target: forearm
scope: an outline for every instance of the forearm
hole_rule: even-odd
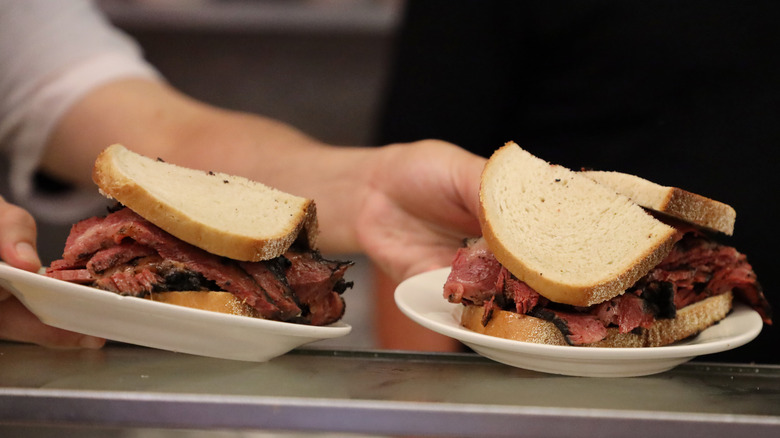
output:
[[[294,194],[311,198],[317,202],[321,233],[320,245],[325,251],[346,252],[359,250],[351,220],[359,203],[360,187],[354,183],[364,178],[369,152],[359,148],[337,148],[323,144],[287,125],[259,116],[223,110],[197,102],[162,84],[139,80],[130,80],[111,84],[94,91],[72,108],[57,127],[47,147],[42,166],[44,170],[62,179],[89,187],[92,164],[99,151],[113,143],[121,143],[137,152],[184,166],[241,175]]]

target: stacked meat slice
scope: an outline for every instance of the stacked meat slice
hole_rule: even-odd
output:
[[[153,292],[172,291],[228,291],[256,310],[261,318],[316,325],[326,325],[341,319],[345,307],[341,294],[352,285],[344,280],[345,271],[353,263],[325,260],[317,251],[289,249],[284,255],[267,261],[255,262],[238,261],[214,255],[178,239],[126,208],[122,208],[104,217],[94,217],[75,224],[67,240],[62,259],[53,262],[47,270],[47,276],[92,286],[124,295],[145,296]]]
[[[553,322],[563,333],[567,342],[573,345],[584,345],[602,340],[607,334],[607,327],[617,327],[622,334],[651,327],[657,319],[674,318],[677,310],[711,296],[732,291],[736,297],[758,311],[766,323],[771,323],[771,310],[753,271],[745,256],[731,247],[719,244],[695,231],[686,230],[678,233],[678,240],[671,252],[664,260],[623,294],[607,301],[590,307],[576,307],[551,302],[514,276],[496,260],[484,240],[472,241],[458,252],[453,263],[452,270],[444,287],[444,296],[451,302],[485,307],[481,323],[487,325],[495,309],[507,310],[540,318]]]

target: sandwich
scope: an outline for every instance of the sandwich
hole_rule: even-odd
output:
[[[288,194],[242,177],[186,168],[137,154],[120,145],[111,145],[96,158],[92,176],[101,193],[117,203],[106,215],[85,219],[72,226],[61,257],[46,269],[47,276],[124,295],[229,314],[311,325],[328,325],[340,319],[346,307],[341,294],[353,284],[343,278],[351,262],[326,260],[316,248],[318,228],[315,204],[312,200]]]
[[[556,345],[608,347],[659,347],[693,336],[726,317],[737,299],[756,309],[766,324],[771,324],[771,310],[746,256],[716,240],[732,233],[736,214],[729,205],[676,188],[661,186],[638,177],[617,172],[575,171],[539,159],[512,142],[495,151],[483,170],[480,188],[480,220],[482,237],[469,240],[457,253],[444,287],[444,298],[453,303],[462,303],[461,325],[475,332],[520,341]]]

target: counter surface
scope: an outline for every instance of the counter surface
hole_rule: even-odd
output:
[[[600,436],[670,436],[703,437],[736,436],[780,436],[780,367],[735,365],[692,362],[660,375],[632,378],[587,378],[550,375],[509,367],[472,354],[420,354],[403,352],[333,351],[311,348],[297,350],[264,364],[206,358],[114,343],[99,351],[63,351],[10,343],[0,343],[0,424],[21,424],[149,428],[291,430],[430,436]]]

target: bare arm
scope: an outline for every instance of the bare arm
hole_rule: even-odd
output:
[[[88,187],[93,187],[90,176],[95,157],[105,147],[114,143],[121,143],[139,153],[188,167],[218,171],[245,176],[291,193],[317,200],[321,223],[323,247],[334,252],[352,251],[358,248],[353,234],[346,232],[353,227],[345,222],[342,214],[349,205],[344,193],[355,193],[357,185],[343,186],[343,182],[361,179],[365,166],[359,164],[366,157],[365,150],[353,148],[334,148],[321,143],[282,123],[260,116],[224,110],[198,102],[161,83],[143,80],[128,80],[109,84],[96,90],[74,106],[58,125],[48,145],[42,164],[44,170],[60,178]]]

